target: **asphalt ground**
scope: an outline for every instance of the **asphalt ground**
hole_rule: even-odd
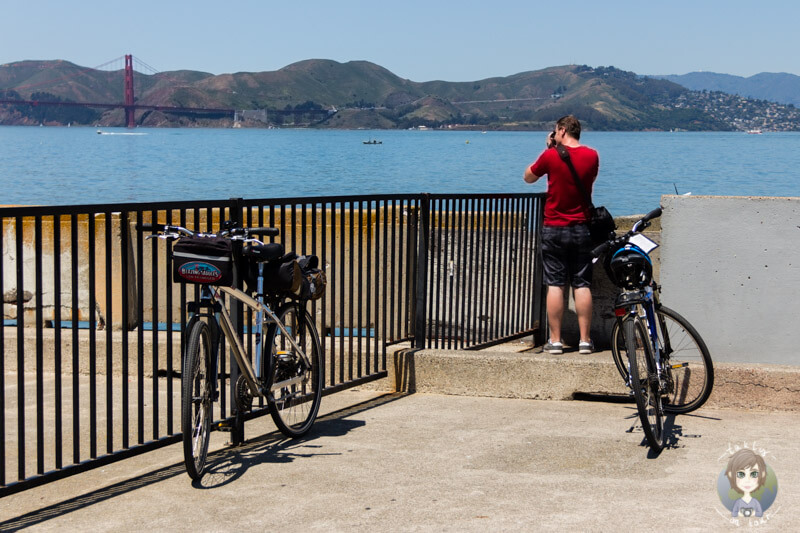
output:
[[[227,433],[213,433],[210,468],[200,484],[193,484],[184,469],[180,443],[0,499],[0,530],[27,529],[33,531],[266,531],[730,531],[745,527],[773,531],[794,530],[800,522],[800,512],[794,504],[800,492],[799,413],[702,408],[694,413],[668,418],[669,446],[656,456],[646,447],[634,403],[622,403],[512,399],[418,393],[404,394],[351,390],[325,397],[320,417],[307,438],[290,442],[276,432],[269,416],[246,423],[247,443],[235,448],[226,446]],[[754,447],[774,472],[778,485],[776,497],[762,518],[732,518],[720,498],[716,484],[733,450],[742,446]]]

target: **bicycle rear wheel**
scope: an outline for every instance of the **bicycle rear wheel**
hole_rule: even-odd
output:
[[[315,421],[321,401],[323,381],[322,360],[320,341],[312,319],[301,304],[291,302],[278,309],[276,314],[289,336],[274,323],[269,326],[265,350],[272,350],[269,359],[269,373],[267,401],[273,420],[280,431],[289,438],[297,438],[307,433]],[[306,354],[306,361],[299,355],[288,337]]]
[[[704,404],[710,395],[713,387],[714,378],[712,361],[708,349],[703,340],[691,324],[678,313],[662,305],[657,313],[657,319],[660,346],[667,384],[664,408],[666,412],[680,414],[691,412]]]
[[[201,480],[204,470],[209,444],[213,400],[212,395],[211,341],[209,328],[206,323],[199,321],[192,326],[187,341],[182,374],[181,422],[182,426],[185,466],[190,477],[196,481]]]
[[[643,323],[638,317],[628,317],[623,323],[623,329],[630,365],[631,383],[640,419],[646,439],[653,450],[659,451],[663,448],[665,440],[663,411],[656,369],[649,336]]]

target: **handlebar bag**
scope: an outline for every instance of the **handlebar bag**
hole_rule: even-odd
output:
[[[176,242],[173,247],[173,280],[180,283],[199,284],[208,284],[224,286],[231,286],[233,279],[232,240],[219,237],[184,237]]]

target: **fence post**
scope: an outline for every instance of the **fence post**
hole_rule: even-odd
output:
[[[426,345],[427,315],[427,293],[428,259],[430,232],[430,194],[421,194],[418,212],[417,238],[417,265],[415,307],[413,338],[413,349],[424,349]]]
[[[546,293],[543,282],[543,264],[541,243],[544,212],[544,202],[542,198],[537,198],[531,203],[534,207],[533,212],[529,215],[533,221],[535,233],[534,256],[534,312],[534,324],[538,324],[534,336],[534,345],[538,346],[544,345],[549,334],[547,321],[546,306]]]
[[[236,446],[240,445],[245,441],[244,422],[243,413],[240,413],[237,407],[238,401],[236,397],[237,393],[236,384],[240,374],[239,368],[233,353],[233,347],[230,347],[230,364],[229,397],[234,416],[234,422],[231,429],[231,445]],[[237,300],[230,299],[231,320],[235,334],[243,341],[243,304]],[[243,198],[230,198],[229,219],[235,228],[242,225]],[[243,289],[243,281],[238,269],[237,261],[233,261],[233,286],[239,289]],[[234,258],[240,250],[242,243],[234,241]],[[221,215],[220,223],[224,222]]]

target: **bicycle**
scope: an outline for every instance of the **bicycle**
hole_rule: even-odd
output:
[[[199,300],[186,303],[189,315],[181,376],[181,423],[186,471],[193,480],[199,481],[204,474],[211,430],[213,403],[219,399],[218,380],[218,356],[221,337],[225,339],[240,369],[234,395],[237,415],[251,410],[254,397],[265,399],[275,425],[288,438],[297,438],[306,434],[314,423],[320,406],[324,375],[320,339],[312,317],[305,308],[306,300],[320,297],[325,285],[324,275],[312,261],[304,272],[294,253],[285,254],[282,244],[261,242],[254,235],[279,236],[278,228],[240,228],[227,221],[218,234],[194,232],[179,226],[156,224],[142,224],[141,229],[156,232],[146,237],[176,240],[173,250],[173,276],[177,282],[199,284]],[[246,351],[234,328],[229,309],[232,299],[255,311],[253,359]],[[243,274],[249,290],[255,297],[231,285],[234,261]],[[288,272],[290,279],[288,286],[283,274]]]
[[[713,365],[707,346],[695,328],[683,316],[660,303],[660,287],[652,278],[652,262],[648,254],[659,245],[643,235],[642,231],[651,225],[650,221],[661,216],[663,210],[659,208],[650,212],[634,224],[630,231],[619,237],[615,235],[592,251],[594,258],[605,256],[604,266],[612,282],[622,290],[615,300],[616,321],[611,331],[611,351],[616,366],[626,385],[632,390],[647,441],[653,450],[659,451],[665,446],[664,413],[683,414],[693,411],[705,403],[712,391],[714,378]]]

